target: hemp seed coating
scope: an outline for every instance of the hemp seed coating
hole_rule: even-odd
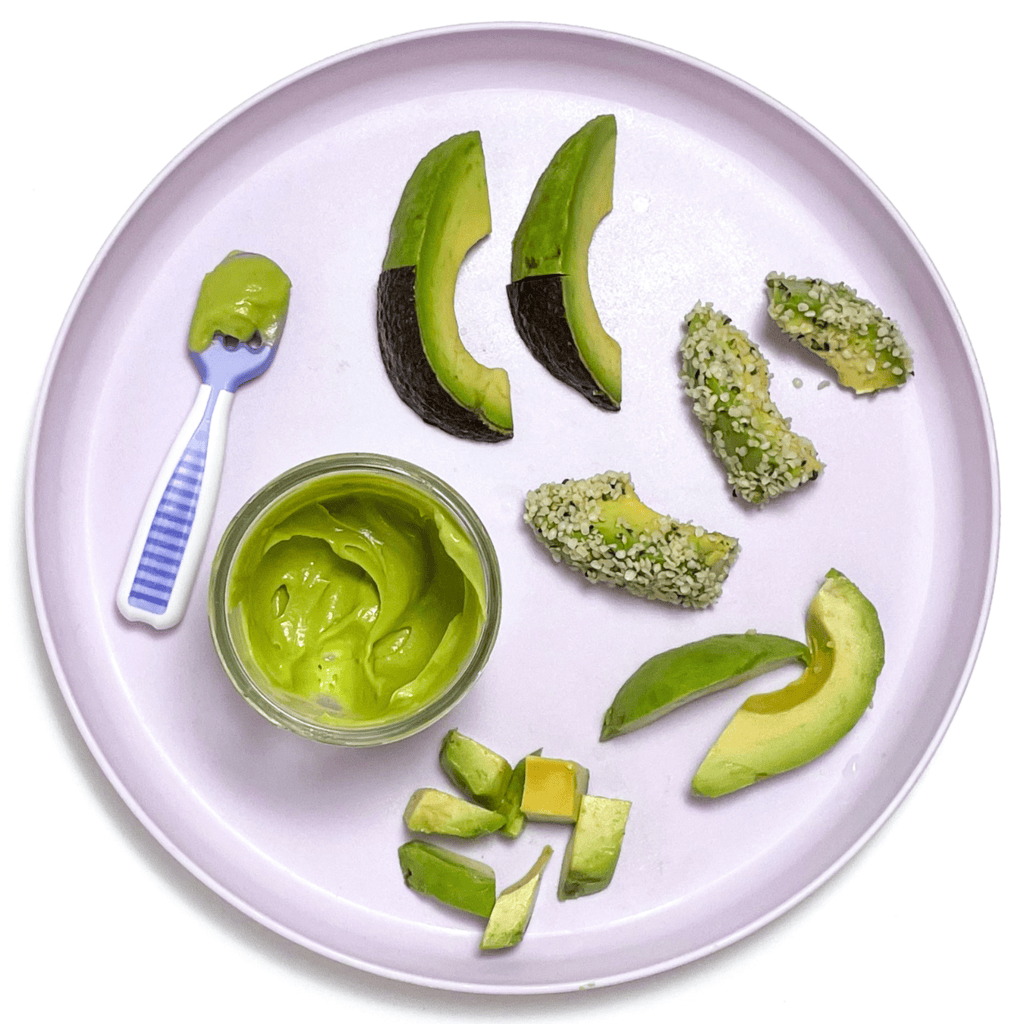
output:
[[[767,276],[768,313],[781,329],[828,364],[837,374],[838,382],[860,394],[902,386],[913,374],[913,361],[910,348],[898,326],[870,301],[859,296],[853,288],[841,282],[833,284],[818,278],[789,277],[773,272]]]
[[[637,596],[694,608],[707,607],[720,596],[723,583],[740,549],[736,539],[655,512],[637,499],[629,473],[607,472],[589,478],[544,484],[526,494],[524,518],[555,560],[583,574],[588,580],[622,588]]]
[[[771,376],[767,362],[746,333],[733,325],[730,318],[706,303],[698,303],[687,315],[680,350],[682,360],[681,379],[706,438],[723,467],[734,494],[756,505],[816,479],[824,467],[811,440],[791,431],[789,419],[783,417],[768,393]]]

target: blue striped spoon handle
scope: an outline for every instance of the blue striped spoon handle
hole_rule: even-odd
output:
[[[274,358],[275,346],[250,347],[242,344],[226,348],[219,337],[202,353],[191,353],[202,379],[195,401],[165,459],[150,492],[135,535],[117,593],[117,607],[126,620],[144,622],[159,630],[176,625],[184,615],[204,552],[213,517],[225,453],[229,413],[237,387],[263,372]]]

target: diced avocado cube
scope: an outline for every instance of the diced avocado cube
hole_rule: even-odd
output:
[[[488,808],[495,809],[502,798],[512,775],[512,768],[506,759],[479,742],[454,729],[446,734],[442,742],[439,758],[442,769],[455,785],[477,802]]]
[[[413,832],[440,834],[468,838],[495,832],[505,824],[504,816],[461,798],[433,788],[421,788],[414,792],[407,805],[403,816],[406,826]]]
[[[488,919],[496,899],[495,873],[488,865],[426,842],[413,840],[399,847],[399,859],[405,883],[409,888],[451,906]]]
[[[576,821],[579,812],[581,798],[586,792],[589,780],[589,771],[576,762],[529,754],[525,760],[525,778],[521,809],[527,820],[566,823],[570,824]]]
[[[546,845],[530,871],[517,882],[506,888],[499,894],[489,917],[480,945],[481,950],[505,949],[518,944],[523,937],[532,915],[542,874],[553,853],[552,846]]]
[[[583,795],[578,818],[564,856],[557,897],[562,900],[580,897],[601,891],[609,885],[618,861],[631,804],[628,800],[588,795]]]

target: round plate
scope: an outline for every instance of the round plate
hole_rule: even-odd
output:
[[[976,364],[952,304],[928,259],[883,197],[843,154],[787,110],[730,76],[654,45],[574,28],[487,25],[416,34],[347,53],[300,73],[253,99],[192,144],[141,197],[99,255],[71,309],[51,360],[36,423],[28,488],[29,555],[38,613],[56,675],[84,737],[113,784],[157,838],[213,890],[271,928],[325,955],[389,977],[450,989],[532,993],[610,984],[692,960],[748,934],[811,892],[862,845],[910,788],[942,736],[967,682],[989,605],[997,535],[997,485],[992,432]],[[369,751],[324,747],[276,729],[241,701],[220,669],[208,634],[203,591],[216,538],[244,499],[289,465],[336,451],[380,451],[420,464],[446,479],[473,504],[492,533],[504,573],[504,618],[492,659],[473,692],[444,723],[399,744]],[[559,903],[551,865],[524,943],[500,956],[477,952],[481,923],[406,890],[398,865],[403,806],[415,787],[446,784],[436,760],[445,729],[456,726],[514,760],[537,748],[588,766],[592,792],[634,802],[616,878],[604,893]],[[830,567],[846,573],[879,609],[888,652],[873,706],[847,738],[811,765],[714,802],[687,795],[692,770],[745,695],[789,682],[791,670],[709,697],[633,734],[599,745],[601,715],[625,677],[649,655],[713,633],[754,629],[802,638],[805,608]],[[295,282],[289,321],[274,368],[237,395],[212,539],[184,622],[164,634],[119,619],[113,597],[144,498],[198,385],[184,343],[200,278],[232,248],[262,252],[279,262]],[[483,363],[506,366],[512,382],[516,437],[497,446],[461,441],[425,424],[395,396],[382,367],[375,337],[375,286],[398,196],[417,161],[443,138],[474,128],[483,133],[494,228],[463,265],[455,301],[464,342]],[[536,179],[563,140],[599,112],[618,117],[615,209],[599,226],[591,251],[591,281],[603,322],[624,349],[622,412],[601,412],[546,374],[516,336],[505,299],[511,240]],[[693,612],[588,584],[550,559],[521,520],[524,493],[543,481],[628,470],[642,500],[663,512],[739,537],[743,550],[714,609]],[[713,302],[753,336],[771,363],[775,401],[828,465],[818,480],[761,511],[734,500],[680,391],[677,356],[682,317],[698,301]],[[847,281],[897,319],[916,355],[916,377],[902,390],[859,398],[833,384],[823,365],[778,335],[766,317],[763,278],[771,270]],[[532,824],[519,840],[483,839],[463,850],[495,867],[500,887],[521,877],[545,843],[564,849],[566,828]]]

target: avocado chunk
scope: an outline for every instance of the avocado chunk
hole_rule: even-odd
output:
[[[526,822],[525,816],[522,810],[522,799],[525,786],[526,760],[524,756],[513,768],[508,786],[496,810],[505,816],[506,820],[500,831],[503,835],[514,838],[521,834]],[[530,756],[540,756],[543,749],[539,748]]]
[[[876,609],[846,576],[831,568],[809,607],[805,624],[811,660],[800,678],[788,686],[770,693],[752,696],[741,706],[701,763],[692,781],[693,793],[708,797],[721,796],[809,762],[831,748],[857,724],[873,698],[876,680],[884,664],[884,640]]]
[[[535,863],[523,878],[503,890],[498,896],[490,915],[480,943],[481,950],[494,950],[510,948],[522,940],[532,916],[542,874],[553,853],[553,847],[546,845]]]
[[[406,826],[413,832],[448,835],[463,838],[471,838],[495,832],[505,824],[504,816],[479,805],[433,788],[422,788],[415,791],[407,804],[403,817]]]
[[[562,900],[580,897],[601,891],[610,884],[619,858],[631,805],[630,801],[586,794],[582,798],[578,817],[564,855],[557,897]]]
[[[513,430],[508,374],[502,369],[484,367],[467,351],[460,336],[454,308],[456,277],[470,247],[491,232],[491,220],[481,136],[475,131],[451,137],[424,156],[409,179],[396,210],[377,288],[378,341],[385,369],[399,397],[427,422],[459,437],[483,441],[499,441],[512,436]]]
[[[783,331],[821,359],[835,371],[839,383],[853,390],[859,395],[904,385],[913,373],[913,361],[910,348],[898,326],[873,303],[857,294],[856,290],[842,282],[831,283],[818,278],[799,278],[773,273],[766,277],[769,315]]]
[[[760,504],[816,479],[824,468],[811,441],[791,430],[789,418],[784,418],[769,393],[770,375],[767,362],[748,334],[734,325],[729,317],[706,303],[699,303],[686,315],[684,336],[680,348],[682,364],[680,376],[711,449],[722,464],[734,494],[753,504]]]
[[[512,776],[512,768],[506,759],[484,745],[453,728],[443,738],[439,758],[442,769],[455,785],[477,802],[487,808],[496,809],[502,800]]]
[[[423,841],[413,840],[399,847],[399,859],[405,883],[408,888],[456,908],[487,919],[495,905],[496,893],[494,869],[483,863]]]
[[[525,777],[521,809],[527,820],[548,822],[573,823],[578,817],[582,796],[586,793],[589,780],[589,771],[574,761],[563,760],[536,755],[528,755],[525,760]]]
[[[636,730],[660,718],[676,708],[700,697],[738,684],[793,660],[809,660],[810,652],[803,643],[780,636],[750,632],[742,634],[725,634],[713,636],[660,653],[645,661],[621,686],[604,716],[600,737],[602,741]]]
[[[619,410],[621,402],[621,352],[619,344],[605,331],[594,304],[589,281],[589,249],[597,224],[611,211],[617,126],[613,115],[600,115],[587,123],[561,146],[539,178],[513,240],[511,282],[506,289],[515,326],[530,352],[549,372],[597,406],[610,411]]]
[[[585,479],[546,483],[526,494],[524,518],[539,541],[547,547],[553,559],[583,574],[590,582],[607,584],[643,598],[696,608],[710,606],[721,594],[722,586],[740,549],[736,538],[708,530],[655,511],[638,499],[629,473],[608,472]]]

